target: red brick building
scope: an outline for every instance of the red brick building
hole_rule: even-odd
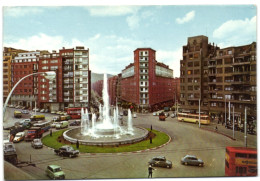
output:
[[[117,97],[117,90],[118,80],[118,76],[115,76],[108,78],[108,87],[109,101],[110,105],[114,105],[114,106],[116,105]]]
[[[169,106],[173,104],[174,89],[173,88],[173,70],[166,65],[162,63],[156,61],[156,51],[150,48],[139,48],[134,51],[134,62],[129,65],[122,71],[121,88],[121,100],[130,103],[136,104],[139,108],[150,109],[152,110],[161,108],[165,106]]]
[[[38,65],[40,53],[40,51],[35,52],[18,53],[18,56],[14,57],[11,64],[12,88],[19,80],[27,75],[38,72]],[[12,95],[11,102],[14,105],[19,105],[28,107],[32,108],[35,104],[38,98],[38,75],[32,75],[20,82],[15,89]]]
[[[99,80],[93,83],[92,84],[92,90],[94,90],[101,98],[102,96],[103,84],[103,80]]]
[[[47,108],[51,110],[65,110],[70,107],[88,107],[90,99],[91,93],[91,89],[89,65],[89,50],[82,47],[77,47],[75,48],[66,49],[64,48],[60,50],[58,54],[55,50],[51,53],[46,53],[40,56],[39,67],[39,71],[43,72],[50,71],[56,71],[56,79],[50,82],[46,80],[41,76],[39,76],[39,108]]]
[[[177,77],[173,79],[173,83],[174,95],[174,104],[175,102],[175,101],[180,102],[180,79],[181,78]],[[176,99],[175,97],[176,95]]]

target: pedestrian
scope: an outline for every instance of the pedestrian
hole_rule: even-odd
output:
[[[152,129],[152,124],[151,126],[151,131]]]
[[[52,130],[50,130],[50,135],[52,138]]]
[[[154,170],[156,169],[152,168],[151,164],[150,166],[149,164],[148,170],[149,174],[148,175],[148,179],[151,175],[151,179],[152,177],[153,170]]]
[[[79,149],[79,141],[77,140],[76,144],[76,148]]]
[[[150,135],[150,144],[152,144],[152,137]]]
[[[218,131],[217,125],[215,128],[215,131]]]

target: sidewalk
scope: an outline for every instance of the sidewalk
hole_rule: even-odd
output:
[[[10,163],[5,161],[4,162],[4,179],[7,180],[36,180],[35,178],[25,172],[21,169],[16,167]]]
[[[218,124],[215,122],[211,122],[211,124],[209,125],[201,125],[201,129],[202,129],[213,132],[217,134],[220,134],[225,136],[235,141],[243,141],[244,143],[245,138],[245,134],[243,132],[239,131],[234,131],[234,138],[236,139],[233,139],[233,129],[229,129],[225,128],[225,125],[219,124]],[[256,147],[257,145],[257,135],[255,135],[247,134],[247,138],[248,146],[251,147]],[[216,130],[216,125],[218,129]]]

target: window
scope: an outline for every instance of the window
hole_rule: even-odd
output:
[[[236,153],[235,156],[235,157],[246,158],[247,158],[247,154],[240,153]]]
[[[192,73],[192,70],[188,70],[187,73],[189,75],[193,74]]]

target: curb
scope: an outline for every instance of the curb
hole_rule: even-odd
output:
[[[208,129],[204,128],[201,128],[201,129],[212,132],[219,134],[220,134],[229,138],[233,140],[237,140],[232,137],[226,134],[222,133],[218,131]]]
[[[140,153],[153,150],[156,150],[163,147],[167,145],[171,142],[172,138],[167,134],[167,135],[169,138],[168,142],[165,143],[159,146],[143,150],[139,150],[130,152],[126,152],[110,153],[80,153],[80,155],[96,155],[100,154],[105,155],[122,155],[136,153]],[[49,147],[45,145],[42,146],[50,150],[56,150],[53,148]]]

